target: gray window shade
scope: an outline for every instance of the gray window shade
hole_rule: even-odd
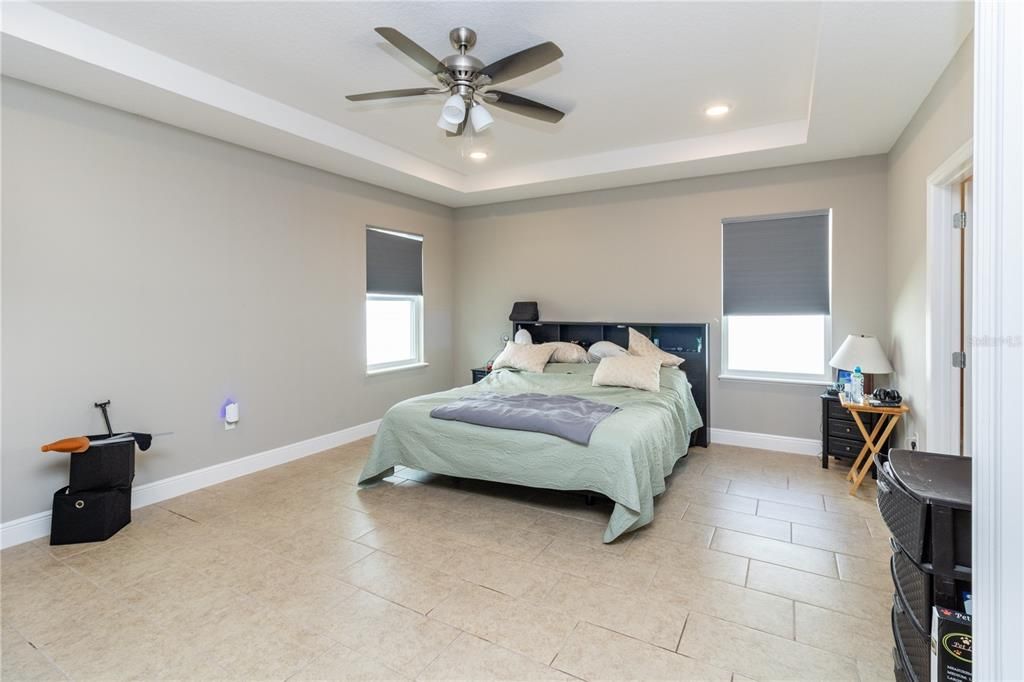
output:
[[[723,314],[728,315],[795,315],[830,314],[830,274],[829,211],[814,211],[805,213],[730,219],[723,220]]]
[[[395,233],[367,227],[366,234],[367,277],[366,284],[367,293],[407,295],[422,295],[422,237],[412,235],[406,236]]]

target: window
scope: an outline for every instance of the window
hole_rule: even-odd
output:
[[[794,214],[723,220],[723,328],[722,378],[825,382],[831,375],[827,363],[831,346],[830,276],[830,211],[814,211]]]
[[[367,368],[370,373],[423,365],[422,321],[423,300],[422,291],[422,236],[368,227],[366,232],[367,256],[366,331]]]

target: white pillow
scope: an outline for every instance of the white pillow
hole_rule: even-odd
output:
[[[589,353],[591,362],[600,362],[601,359],[607,357],[613,357],[627,354],[627,350],[616,344],[609,341],[600,341],[590,346]]]
[[[589,363],[590,361],[587,350],[576,344],[565,342],[549,342],[541,345],[544,346],[549,346],[553,348],[553,352],[550,358],[550,362],[557,363]]]
[[[628,351],[631,356],[654,357],[658,358],[662,366],[669,367],[677,367],[684,362],[684,359],[672,354],[663,351],[644,335],[631,327],[629,329],[629,347]]]
[[[661,363],[657,358],[640,356],[624,355],[603,358],[593,376],[592,386],[617,386],[628,387],[653,392],[660,392],[660,377]]]
[[[533,344],[532,334],[527,330],[525,329],[521,329],[515,333],[514,338],[515,343],[522,344]]]
[[[545,344],[518,344],[510,340],[504,349],[493,362],[492,369],[509,368],[518,369],[529,372],[542,373],[555,349]]]

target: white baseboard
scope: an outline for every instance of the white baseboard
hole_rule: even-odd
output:
[[[377,432],[381,420],[375,420],[370,422],[269,450],[134,487],[132,493],[132,508],[140,508],[203,488],[305,457],[373,435]],[[6,548],[49,535],[51,511],[46,511],[12,520],[0,525],[0,548]]]
[[[731,430],[710,428],[710,441],[714,443],[770,450],[814,456],[819,456],[821,452],[821,441],[816,439],[801,438]]]

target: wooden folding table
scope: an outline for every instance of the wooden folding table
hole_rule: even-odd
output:
[[[874,454],[878,453],[903,415],[909,413],[909,408],[904,404],[892,407],[873,406],[866,403],[847,402],[841,395],[840,400],[842,406],[849,410],[864,439],[865,443],[847,475],[847,479],[852,481],[849,494],[854,495],[871,468]],[[865,427],[859,413],[872,413],[880,415],[878,420],[870,434]]]

